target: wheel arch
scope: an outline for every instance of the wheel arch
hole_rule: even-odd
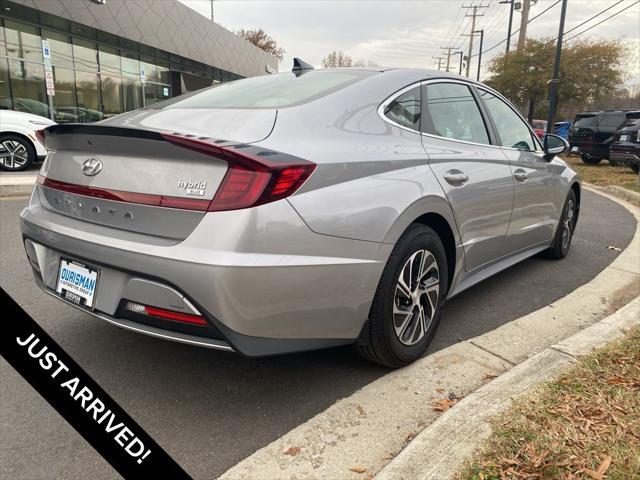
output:
[[[12,135],[20,137],[25,140],[27,140],[34,150],[37,158],[38,152],[38,151],[37,147],[34,142],[29,136],[24,133],[14,130],[2,130],[4,131],[0,131],[0,138],[1,138],[6,135]]]
[[[415,219],[413,223],[418,223],[430,227],[437,233],[443,244],[445,251],[447,262],[447,276],[448,284],[449,288],[452,284],[456,266],[456,245],[454,233],[451,227],[445,218],[437,213],[429,212]]]
[[[448,283],[450,288],[457,273],[462,267],[463,254],[458,248],[461,242],[453,214],[450,206],[445,198],[438,196],[428,196],[419,200],[406,209],[393,225],[385,238],[385,243],[395,244],[405,231],[413,224],[417,223],[430,227],[438,234],[444,245],[447,259]]]
[[[578,181],[574,181],[571,185],[570,189],[573,190],[576,197],[576,223],[579,217],[581,201],[581,187]]]

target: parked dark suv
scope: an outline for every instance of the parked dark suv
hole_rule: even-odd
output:
[[[608,111],[588,112],[580,113],[576,115],[574,123],[569,132],[570,152],[579,154],[585,163],[595,164],[599,163],[602,159],[609,159],[609,150],[615,133],[620,128],[631,118],[637,118],[640,114],[640,110],[606,110]]]
[[[610,149],[610,155],[609,160],[611,164],[621,166],[625,165],[630,167],[637,174],[640,170],[640,112],[636,112],[635,118],[629,118],[626,123],[614,136]]]

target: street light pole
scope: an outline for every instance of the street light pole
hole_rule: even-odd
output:
[[[505,0],[498,2],[501,4],[509,4],[510,11],[508,27],[506,47],[506,53],[509,53],[510,47],[510,41],[512,33],[512,27],[514,7],[514,0]]]
[[[558,89],[563,38],[567,4],[567,0],[562,0],[562,7],[560,19],[559,31],[557,41],[553,70],[553,74],[550,87],[549,108],[547,122],[547,133],[553,133],[553,125],[558,99]]]
[[[484,34],[484,29],[474,32],[480,34],[480,41],[478,59],[477,77],[477,81],[481,80],[480,79],[480,73],[482,57],[483,42]]]

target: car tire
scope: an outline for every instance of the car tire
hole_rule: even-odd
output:
[[[637,175],[640,171],[640,164],[636,163],[635,163],[629,166]]]
[[[573,235],[577,221],[578,215],[578,205],[575,193],[572,188],[568,194],[564,204],[560,220],[551,247],[543,252],[543,256],[550,259],[554,259],[558,260],[564,258],[569,252]]]
[[[374,297],[368,320],[366,340],[356,345],[356,349],[363,357],[386,367],[397,368],[413,362],[424,354],[437,328],[440,318],[440,311],[446,297],[448,286],[448,275],[446,255],[442,242],[434,230],[422,224],[414,224],[409,227],[396,244],[385,267]]]
[[[598,164],[600,163],[602,159],[600,158],[594,158],[587,154],[581,154],[581,158],[584,163],[589,164]]]
[[[36,151],[32,143],[24,137],[13,134],[2,134],[0,137],[0,169],[7,171],[22,171],[29,167],[36,159]]]

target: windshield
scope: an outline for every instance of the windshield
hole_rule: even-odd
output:
[[[290,106],[306,102],[329,94],[377,73],[373,71],[357,70],[323,70],[318,71],[308,71],[298,75],[291,72],[247,78],[222,84],[202,90],[186,97],[178,97],[175,101],[163,102],[158,106],[172,108],[277,108]]]

